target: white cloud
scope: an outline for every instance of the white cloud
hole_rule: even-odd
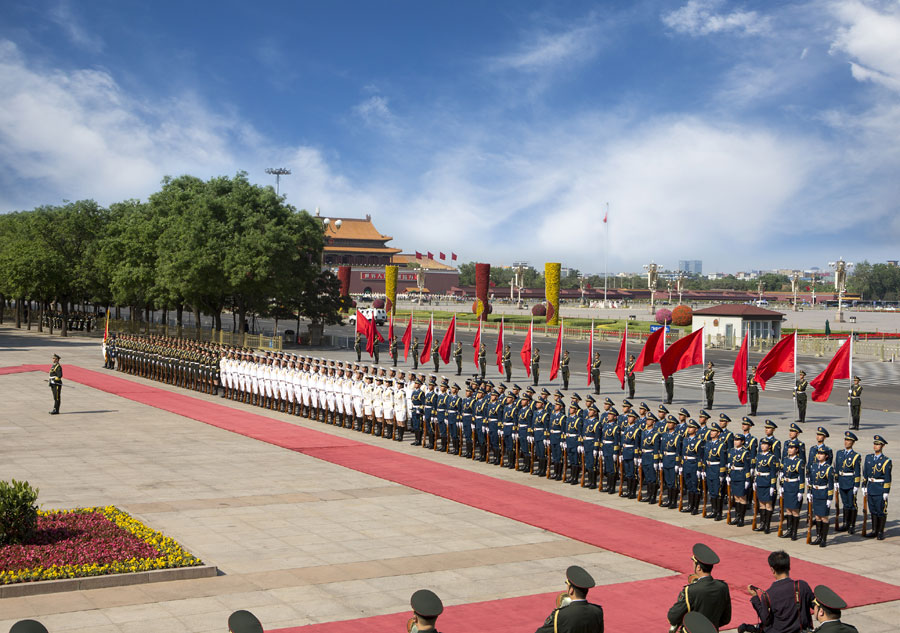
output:
[[[755,11],[736,10],[728,13],[724,13],[717,11],[725,4],[724,0],[691,0],[682,7],[662,16],[664,24],[675,31],[697,37],[717,33],[734,32],[747,35],[762,35],[768,33],[770,29],[769,20]]]
[[[79,17],[74,13],[69,0],[61,0],[46,13],[50,19],[62,29],[74,44],[90,52],[96,53],[102,51],[105,45],[103,40],[100,36],[90,32],[82,25]]]
[[[511,70],[526,73],[539,73],[572,64],[580,64],[592,58],[599,49],[602,38],[602,30],[594,18],[589,17],[570,27],[552,32],[547,30],[530,31],[522,37],[523,41],[519,48],[512,52],[489,60],[489,67],[495,71],[504,71]]]
[[[832,53],[845,53],[850,59],[852,76],[859,81],[873,81],[900,93],[900,3],[866,3],[854,0],[831,3],[832,11],[843,26],[838,30],[831,48]]]

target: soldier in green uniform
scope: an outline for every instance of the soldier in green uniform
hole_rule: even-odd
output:
[[[635,396],[635,391],[636,379],[635,368],[636,362],[635,357],[632,353],[627,360],[625,371],[629,394],[629,399],[633,399]]]
[[[566,349],[560,362],[560,368],[562,375],[564,386],[564,390],[568,390],[569,387],[570,369],[569,365],[570,361],[570,354]]]
[[[59,414],[61,403],[61,395],[63,371],[60,362],[60,358],[56,353],[52,357],[52,365],[49,373],[49,377],[48,381],[50,386],[54,402],[54,407],[49,413],[52,415]]]
[[[506,344],[502,356],[502,363],[505,371],[506,377],[506,382],[511,382],[511,371],[512,367],[511,356],[511,352],[509,344]]]
[[[48,633],[48,629],[41,623],[35,620],[29,619],[21,620],[17,622],[9,629],[10,633]],[[241,633],[239,630],[234,633]]]
[[[595,352],[591,365],[591,377],[594,387],[594,394],[599,396],[600,390],[600,371],[601,361],[599,352]]]
[[[392,336],[390,341],[389,348],[389,352],[391,356],[392,360],[392,364],[395,368],[397,366],[398,352],[398,345],[396,336]]]
[[[729,588],[725,582],[713,578],[711,574],[714,566],[720,562],[719,557],[706,545],[697,542],[693,548],[694,571],[691,582],[682,589],[675,604],[669,609],[667,617],[672,631],[682,624],[686,614],[690,612],[699,612],[708,618],[718,631],[730,622],[732,613]]]
[[[486,373],[486,347],[484,343],[481,343],[478,351],[479,367],[481,375],[482,380],[484,380]]]
[[[228,625],[230,633],[263,633],[263,628],[258,618],[248,611],[244,610],[240,610],[231,614],[228,619]]]
[[[531,359],[531,369],[533,381],[533,385],[537,386],[539,381],[540,365],[540,353],[539,349],[535,348],[532,354]]]
[[[437,342],[433,342],[431,349],[431,355],[434,365],[434,369],[435,373],[439,372],[440,355],[439,350],[439,346]]]
[[[457,368],[457,376],[461,375],[462,369],[462,363],[463,351],[461,342],[457,342],[456,347],[453,353],[454,358]]]
[[[443,606],[439,597],[431,591],[426,589],[422,589],[415,592],[411,597],[410,604],[413,610],[416,630],[422,632],[438,633],[435,624],[438,617],[443,611]],[[413,627],[408,626],[409,630]]]
[[[713,404],[715,387],[714,376],[715,376],[714,363],[709,361],[703,375],[702,383],[704,387],[707,404],[707,409],[713,409]]]
[[[412,347],[412,354],[414,369],[418,369],[419,359],[419,344],[418,337],[414,337]]]
[[[587,596],[589,589],[595,586],[595,582],[588,572],[578,566],[570,566],[566,571],[566,594],[567,602],[553,610],[540,628],[535,633],[604,633],[604,623],[603,610],[601,606],[587,601]]]
[[[757,367],[753,365],[751,373],[747,380],[747,390],[750,407],[751,408],[750,415],[755,416],[757,415],[757,411],[759,399],[759,384],[756,378]]]
[[[851,421],[852,421],[851,430],[858,430],[861,410],[861,397],[863,389],[860,383],[860,377],[856,375],[853,379],[853,384],[848,393],[848,401],[850,409]]]
[[[854,626],[841,622],[841,610],[847,608],[847,603],[832,590],[824,585],[817,585],[814,590],[815,599],[813,603],[814,609],[814,616],[819,625],[816,629],[817,632],[826,633],[858,633]]]
[[[796,401],[798,416],[798,422],[803,423],[805,422],[808,394],[806,393],[809,383],[806,379],[806,372],[800,369],[799,374],[793,394]]]
[[[376,365],[380,363],[379,358],[380,353],[379,342],[376,334],[373,344],[373,350],[374,362]]]

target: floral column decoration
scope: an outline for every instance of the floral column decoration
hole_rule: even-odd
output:
[[[553,325],[558,325],[559,313],[559,298],[561,267],[561,263],[545,263],[545,296],[547,303],[547,310],[546,319],[548,324]]]
[[[387,265],[385,268],[385,287],[386,301],[385,310],[391,314],[395,314],[395,309],[397,290],[398,270],[398,266],[394,265]]]
[[[475,291],[476,299],[473,305],[473,311],[479,318],[479,320],[486,320],[491,311],[488,301],[488,294],[490,282],[490,264],[486,263],[476,263],[475,268]]]
[[[349,296],[351,271],[351,266],[338,266],[337,276],[340,282],[340,295],[342,299],[342,310],[345,314],[352,303]]]

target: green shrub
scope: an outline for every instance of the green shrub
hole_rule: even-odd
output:
[[[23,542],[33,534],[37,524],[38,510],[36,502],[38,495],[38,490],[33,488],[27,482],[13,480],[9,482],[0,480],[0,545]]]

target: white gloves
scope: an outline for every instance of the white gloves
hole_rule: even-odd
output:
[[[835,493],[839,494],[840,490],[839,489],[839,484],[837,483],[835,483],[834,488]]]
[[[705,469],[704,471],[700,471],[700,475],[701,479],[705,480],[706,478],[706,474]]]
[[[807,494],[807,500],[810,504],[812,501],[812,494]]]
[[[595,450],[593,451],[594,455],[594,459],[597,460],[599,456],[599,451],[597,450]]]
[[[857,495],[858,489],[859,488],[855,487],[853,489],[853,496],[855,497]]]
[[[549,447],[550,445],[550,441],[545,439],[543,442],[545,447]]]
[[[581,445],[580,444],[577,448],[577,452],[580,454],[584,452],[584,447]]]
[[[676,469],[676,474],[680,475],[683,471],[683,469],[681,466],[677,466]]]
[[[757,483],[754,481],[752,485],[752,488],[755,492],[757,489]]]
[[[832,501],[831,500],[827,500],[829,501],[826,501],[826,505],[828,509],[830,509],[832,505]]]
[[[730,475],[728,476],[726,476],[726,483],[729,484],[731,483],[731,479]]]
[[[529,444],[533,443],[534,439],[533,437],[529,436],[526,439]]]
[[[783,488],[780,484],[777,489],[778,490],[778,494],[781,495],[783,494]]]
[[[884,503],[888,501],[888,493],[884,493],[883,496]]]
[[[802,503],[802,499],[803,497],[802,493],[797,492],[799,493],[797,494],[798,498],[798,502],[801,503]]]

